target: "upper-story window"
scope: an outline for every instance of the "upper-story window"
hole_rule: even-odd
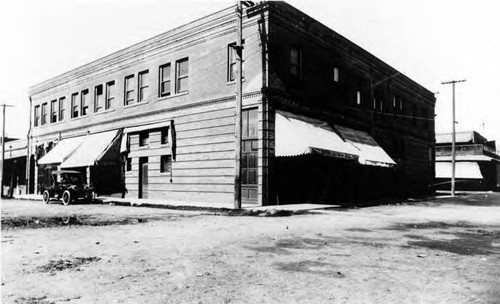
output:
[[[149,72],[150,71],[146,70],[141,72],[138,75],[138,102],[142,102],[146,100],[148,96],[149,80],[148,81]]]
[[[290,56],[289,60],[290,66],[290,75],[294,77],[295,78],[300,79],[302,76],[302,53],[300,49],[296,47],[291,47],[290,52]]]
[[[228,45],[228,76],[227,80],[228,82],[232,82],[236,80],[237,74],[237,54],[236,43],[233,43]],[[242,57],[242,77],[244,77],[245,66],[243,58]],[[243,57],[243,48],[241,51],[241,56]]]
[[[340,81],[340,74],[339,69],[338,67],[334,67],[333,70],[333,81],[337,83],[341,82]]]
[[[378,102],[376,96],[375,98],[374,96],[373,101],[372,107],[375,112],[377,109],[377,104]]]
[[[109,109],[113,108],[114,104],[115,94],[115,82],[113,81],[109,81],[111,82],[106,83],[106,95],[105,110],[109,110]]]
[[[52,100],[51,103],[51,108],[50,123],[54,123],[58,121],[58,110],[57,106],[58,106],[57,100]]]
[[[59,121],[63,121],[65,117],[65,97],[61,97],[60,99],[59,97]]]
[[[144,131],[140,133],[139,134],[139,146],[141,147],[148,146],[149,144],[149,131]]]
[[[73,93],[71,96],[71,118],[75,118],[79,117],[79,112],[80,106],[78,102],[78,93]]]
[[[40,105],[38,105],[34,107],[34,126],[36,127],[40,125]]]
[[[42,106],[41,113],[42,111],[41,116],[41,125],[42,125],[46,124],[47,120],[47,103],[43,103]]]
[[[159,71],[160,75],[159,76],[159,82],[160,80],[159,87],[159,93],[160,97],[168,96],[171,95],[171,65],[172,64],[168,63],[161,66],[160,65]]]
[[[88,89],[81,91],[81,116],[84,116],[88,114],[89,103],[89,99],[88,94],[89,96],[89,91]]]
[[[183,58],[185,59],[178,60],[176,63],[176,93],[180,93],[187,92],[189,88],[189,62],[188,58]]]
[[[135,98],[134,95],[134,75],[130,75],[125,77],[125,105],[129,105],[133,103],[134,103]]]
[[[95,87],[94,92],[94,110],[95,112],[99,112],[103,110],[105,105],[104,102],[104,98],[103,85],[99,85]]]
[[[357,105],[361,105],[362,101],[362,95],[360,90],[359,89],[356,93],[356,103]]]

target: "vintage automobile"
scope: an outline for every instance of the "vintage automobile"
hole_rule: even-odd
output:
[[[91,202],[95,199],[95,192],[93,188],[86,185],[80,172],[68,170],[57,170],[51,172],[51,185],[45,188],[43,192],[43,200],[46,204],[50,203],[51,199],[62,200],[63,205],[67,205],[74,201],[85,200]]]

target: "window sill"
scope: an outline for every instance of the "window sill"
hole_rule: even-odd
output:
[[[148,150],[150,146],[149,145],[149,144],[144,146],[140,146],[136,149],[139,150]]]
[[[47,125],[55,126],[53,125],[59,125],[64,123],[64,120],[62,120],[60,121],[54,122]]]
[[[113,112],[116,110],[114,109],[110,109],[106,110],[98,112],[94,112],[94,115],[101,115],[107,113]]]
[[[158,98],[158,101],[166,100],[169,99],[182,96],[184,95],[188,95],[189,93],[189,91],[187,91],[185,92],[179,93],[167,96],[161,97]]]
[[[147,101],[138,102],[128,105],[124,105],[124,108],[132,108],[137,106],[144,105],[149,103],[149,100],[145,100]]]
[[[161,172],[160,171],[159,176],[165,176],[170,177],[171,176],[171,172]]]
[[[231,81],[227,81],[226,85],[228,85],[228,86],[237,84],[237,81],[235,80]],[[242,82],[245,82],[245,78],[244,79],[243,77]]]
[[[88,118],[88,113],[87,115],[75,117],[76,118],[71,118],[71,121],[74,121],[79,120],[84,118]]]

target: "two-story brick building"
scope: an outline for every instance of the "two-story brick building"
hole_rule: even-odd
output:
[[[236,144],[242,145],[242,193],[244,203],[271,204],[290,200],[283,181],[296,176],[295,182],[308,177],[303,172],[288,172],[286,168],[326,162],[327,166],[318,169],[338,172],[334,179],[326,178],[317,193],[335,187],[335,180],[349,181],[363,187],[350,172],[364,172],[366,188],[385,188],[387,194],[414,195],[427,192],[434,176],[434,97],[432,93],[350,41],[284,2],[267,2],[245,9],[243,16],[244,68],[242,125],[242,143],[235,142],[235,56],[234,52],[236,16],[233,6],[122,50],[34,86],[30,91],[32,115],[28,161],[37,163],[29,181],[39,192],[53,168],[80,169],[102,194],[126,190],[126,195],[132,197],[203,202],[227,202],[230,207],[234,199],[235,151]],[[310,140],[306,149],[297,150],[306,140]],[[285,134],[293,128],[298,134]]]

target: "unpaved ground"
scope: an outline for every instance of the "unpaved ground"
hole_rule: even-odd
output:
[[[202,212],[193,212],[97,205],[61,206],[22,201],[2,201],[2,303],[500,303],[500,193],[406,205],[369,207],[361,209],[337,210],[287,217],[223,216]]]

